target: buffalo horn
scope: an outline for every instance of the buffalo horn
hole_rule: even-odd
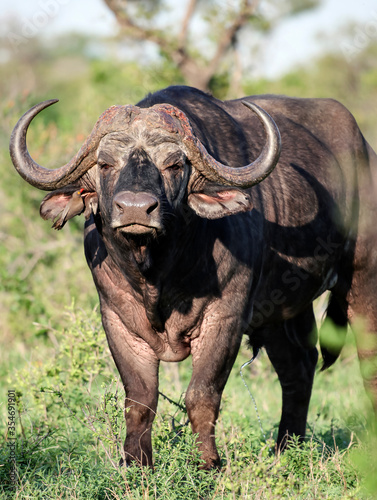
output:
[[[43,110],[59,100],[54,99],[42,102],[36,105],[26,112],[18,121],[12,133],[10,143],[10,155],[13,163],[17,171],[27,182],[33,186],[46,191],[50,191],[67,185],[72,183],[82,176],[91,166],[87,160],[90,149],[85,142],[77,155],[70,161],[62,167],[55,169],[48,169],[41,166],[32,159],[28,151],[26,143],[26,136],[28,128],[31,122],[36,115]]]
[[[245,166],[237,168],[230,167],[221,163],[212,157],[198,139],[195,140],[195,147],[191,144],[191,153],[193,156],[193,163],[196,169],[200,171],[206,178],[225,185],[247,188],[257,184],[266,178],[272,171],[278,162],[281,150],[281,140],[278,128],[271,116],[264,110],[254,103],[243,101],[241,102],[257,115],[264,127],[267,137],[266,142],[261,153],[257,159],[251,163]]]

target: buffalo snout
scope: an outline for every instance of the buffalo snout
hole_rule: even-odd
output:
[[[153,229],[159,229],[159,213],[160,204],[158,198],[151,194],[146,192],[139,192],[123,191],[116,194],[113,199],[112,226],[115,229],[121,228],[124,231],[132,233],[138,233],[147,231]]]

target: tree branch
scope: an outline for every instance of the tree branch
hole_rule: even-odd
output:
[[[135,23],[128,14],[125,8],[121,6],[118,0],[104,0],[105,3],[115,16],[117,21],[121,28],[125,29],[130,35],[141,40],[148,40],[153,42],[160,46],[164,50],[168,52],[172,49],[171,45],[164,36],[162,31],[143,28]]]
[[[189,0],[185,15],[182,22],[182,26],[178,41],[178,50],[183,51],[187,41],[188,30],[189,24],[195,11],[197,3],[197,0]]]
[[[187,42],[189,25],[197,6],[197,0],[189,0],[182,22],[182,28],[179,36],[175,39],[168,39],[165,35],[163,31],[159,30],[148,29],[138,25],[135,22],[128,13],[126,7],[128,2],[124,1],[123,4],[118,0],[104,0],[109,9],[113,12],[119,25],[124,29],[128,35],[138,39],[151,41],[158,45],[165,54],[180,70],[187,83],[197,87],[203,90],[208,90],[208,86],[211,79],[216,72],[222,59],[229,48],[231,47],[238,32],[254,14],[256,8],[260,0],[243,0],[238,14],[231,24],[223,33],[218,42],[214,57],[204,66],[200,61],[190,55],[187,50]]]
[[[248,0],[244,0],[242,4],[242,8],[237,16],[227,30],[225,30],[218,43],[216,52],[214,56],[207,67],[207,72],[209,79],[215,73],[221,60],[224,56],[226,52],[231,46],[236,35],[239,31],[254,14],[260,0],[252,1]]]

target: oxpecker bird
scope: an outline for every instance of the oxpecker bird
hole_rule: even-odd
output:
[[[82,195],[85,189],[81,189],[74,192],[72,195],[70,200],[62,211],[58,216],[51,227],[58,230],[62,229],[66,222],[73,217],[80,214],[84,211],[85,207]]]

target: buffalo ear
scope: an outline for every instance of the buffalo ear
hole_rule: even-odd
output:
[[[201,217],[209,219],[215,219],[251,210],[252,208],[250,198],[247,192],[237,188],[228,187],[211,184],[206,184],[200,191],[189,194],[188,199],[188,205]]]
[[[47,220],[49,219],[54,220],[63,212],[67,205],[71,200],[73,193],[78,190],[78,186],[69,186],[57,190],[50,193],[42,200],[40,207],[40,215],[43,219]]]

